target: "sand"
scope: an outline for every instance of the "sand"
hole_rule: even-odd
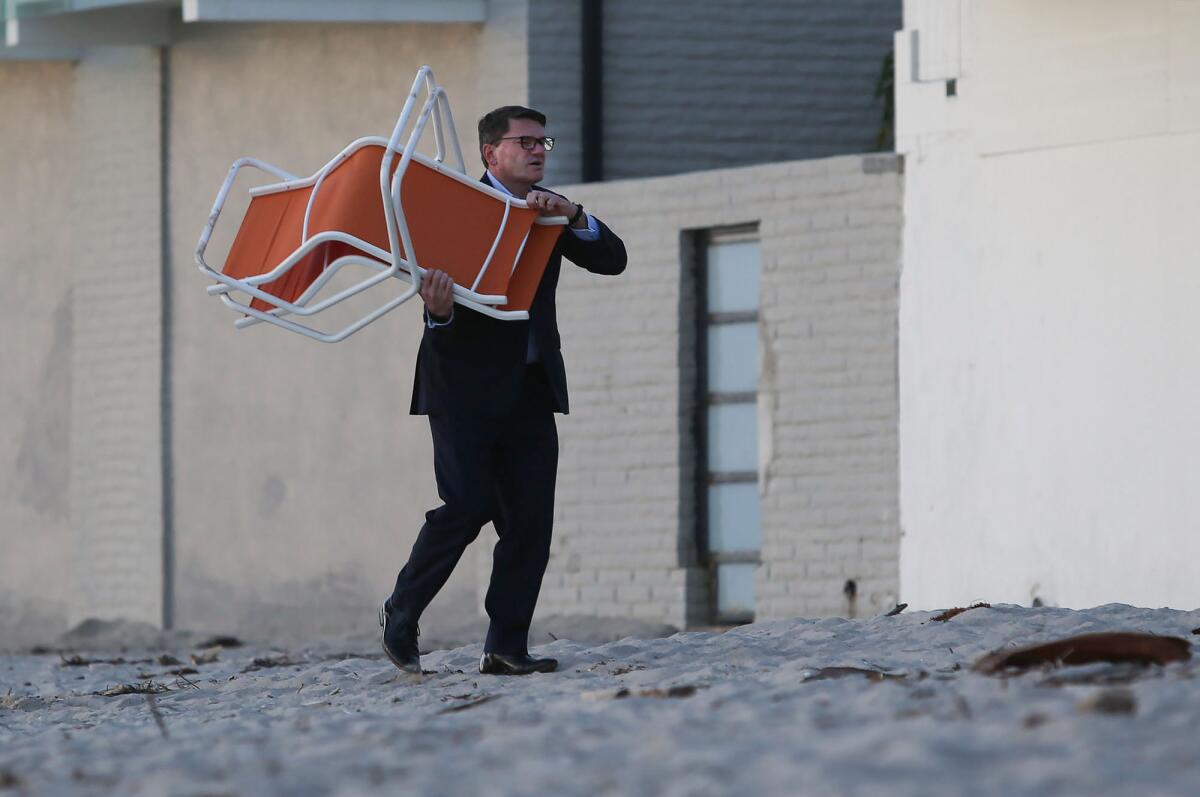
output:
[[[253,646],[196,650],[197,639],[159,638],[160,646],[97,654],[84,651],[0,656],[0,794],[241,795],[342,795],[445,794],[532,795],[878,794],[899,795],[1200,794],[1200,659],[1161,666],[1098,664],[991,677],[970,671],[973,661],[995,649],[1098,631],[1140,631],[1199,640],[1200,613],[1113,605],[1083,610],[997,606],[968,611],[942,623],[926,612],[861,620],[801,619],[751,624],[723,633],[686,633],[590,645],[561,638],[534,651],[560,658],[560,672],[515,678],[478,675],[478,644],[427,653],[423,682],[409,683],[385,660],[373,639],[327,641],[281,649]],[[98,695],[131,683],[165,689],[156,694]],[[166,653],[197,671],[179,676],[157,658]],[[69,666],[70,656],[102,660]]]

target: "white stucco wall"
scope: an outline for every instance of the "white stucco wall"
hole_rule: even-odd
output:
[[[1083,606],[1113,601],[1192,608],[1200,604],[1193,563],[1200,557],[1200,494],[1193,489],[1200,466],[1199,314],[1194,309],[1200,283],[1192,234],[1200,213],[1200,157],[1200,3],[1183,0],[957,2],[911,0],[905,4],[905,30],[897,35],[898,150],[907,155],[900,310],[901,598],[918,608],[982,600]],[[957,79],[957,97],[946,96],[949,78]]]
[[[246,634],[347,632],[373,629],[378,605],[388,596],[427,510],[437,506],[428,423],[408,415],[415,353],[423,328],[417,299],[337,345],[321,344],[275,328],[233,329],[234,315],[204,293],[205,282],[192,263],[196,240],[230,162],[250,154],[299,174],[311,174],[353,139],[365,135],[389,135],[418,66],[429,62],[449,93],[468,167],[472,169],[480,25],[202,25],[186,27],[171,51],[170,138],[170,215],[174,282],[172,295],[174,472],[177,624],[181,627],[227,628]],[[433,623],[441,613],[473,617],[475,587],[470,568],[460,568],[431,608]],[[237,192],[210,248],[211,262],[222,262],[253,179],[248,175],[236,183]],[[404,288],[369,290],[361,313]]]
[[[69,238],[63,235],[63,221],[68,215],[73,177],[78,167],[71,127],[74,69],[66,62],[0,62],[0,187],[0,272],[8,288],[0,294],[0,339],[6,341],[0,356],[0,649],[19,647],[60,633],[67,628],[74,579],[68,498],[70,406],[72,371],[72,275]]]
[[[356,136],[389,133],[419,65],[430,62],[450,94],[468,167],[474,172],[479,95],[508,94],[509,83],[479,70],[480,52],[522,55],[522,5],[499,3],[487,25],[177,25],[173,46],[88,48],[76,62],[0,62],[0,273],[12,289],[1,298],[0,331],[7,345],[0,372],[0,535],[0,648],[51,642],[67,627],[90,616],[160,622],[172,608],[176,625],[257,635],[372,629],[378,603],[388,594],[427,510],[437,504],[427,424],[407,415],[414,354],[422,327],[416,301],[335,348],[265,328],[235,332],[231,315],[209,297],[192,262],[194,245],[227,167],[249,153],[298,173],[311,173]],[[475,586],[470,568],[462,569],[431,608],[433,620],[473,618]],[[219,263],[245,203],[249,178],[239,181],[209,253]],[[164,539],[174,541],[174,562],[164,568]],[[164,445],[174,467],[162,473]]]

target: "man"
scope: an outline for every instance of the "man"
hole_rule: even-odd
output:
[[[593,273],[616,275],[626,268],[626,252],[620,239],[578,204],[538,186],[553,139],[545,136],[545,115],[521,106],[504,106],[484,115],[478,126],[481,157],[486,168],[482,181],[499,191],[518,197],[548,216],[567,216],[571,223],[558,239],[532,304],[527,322],[501,321],[452,303],[452,280],[446,273],[431,269],[421,287],[426,326],[418,354],[411,414],[428,415],[433,437],[436,481],[443,506],[428,512],[410,556],[380,614],[384,651],[399,669],[420,674],[417,621],[484,524],[491,520],[498,534],[485,606],[490,623],[479,668],[481,673],[518,674],[554,671],[557,661],[528,655],[528,632],[549,555],[558,449],[554,412],[568,413],[568,396],[556,320],[555,293],[563,256]]]

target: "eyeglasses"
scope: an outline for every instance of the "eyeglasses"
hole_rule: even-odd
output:
[[[496,141],[510,140],[514,140],[518,141],[521,148],[527,151],[532,151],[537,144],[541,144],[546,151],[551,151],[554,146],[555,139],[551,137],[514,136],[510,137],[501,137]]]

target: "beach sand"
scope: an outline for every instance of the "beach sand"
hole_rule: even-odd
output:
[[[560,638],[533,651],[560,658],[560,672],[513,678],[478,675],[479,644],[427,653],[423,682],[409,683],[383,657],[376,638],[328,640],[278,650],[260,645],[196,650],[203,640],[185,635],[133,638],[121,653],[119,634],[95,648],[0,656],[0,794],[229,795],[708,795],[961,795],[1200,795],[1200,660],[1160,665],[1095,664],[997,676],[971,672],[971,664],[992,650],[1098,631],[1139,631],[1199,641],[1200,613],[1113,605],[1081,610],[1000,606],[970,610],[941,623],[928,611],[859,620],[805,619],[757,623],[721,633],[684,633],[595,644]],[[101,694],[149,684],[159,693]],[[596,633],[580,620],[580,637]],[[159,663],[165,654],[181,664]]]

